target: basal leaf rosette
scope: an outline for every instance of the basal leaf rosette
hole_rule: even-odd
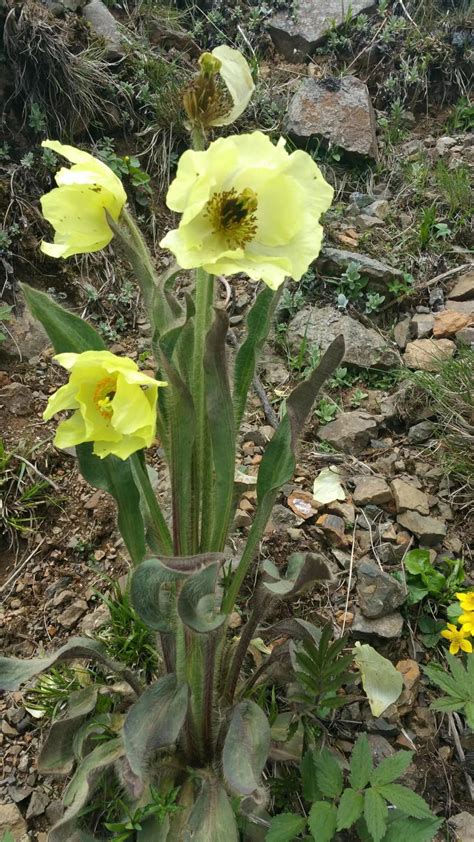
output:
[[[160,243],[173,253],[183,269],[201,268],[210,273],[228,275],[245,272],[252,280],[263,280],[271,289],[277,289],[287,277],[299,280],[320,252],[323,230],[318,220],[331,204],[333,191],[310,156],[301,150],[287,153],[284,138],[275,145],[262,132],[217,139],[205,151],[186,151],[180,159],[176,176],[167,193],[167,206],[182,215],[178,228],[169,232]]]
[[[41,145],[61,155],[74,165],[69,168],[63,167],[54,175],[58,186],[40,198],[43,215],[55,229],[54,243],[42,241],[41,250],[51,257],[66,258],[76,254],[95,252],[107,246],[113,238],[113,233],[107,222],[106,212],[117,222],[127,199],[126,193],[120,180],[107,165],[90,154],[82,150],[47,139]]]
[[[70,372],[69,382],[51,396],[43,416],[46,421],[57,413],[66,410],[74,410],[72,416],[59,424],[54,441],[58,448],[67,448],[86,442],[94,442],[93,453],[102,458],[112,454],[125,459],[138,450],[150,446],[155,436],[157,395],[159,386],[167,386],[165,382],[156,380],[141,372],[134,361],[126,357],[119,357],[107,351],[87,351],[80,354],[72,353],[57,354],[53,359]]]

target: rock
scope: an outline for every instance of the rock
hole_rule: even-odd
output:
[[[289,62],[304,62],[308,55],[313,54],[318,44],[322,42],[333,25],[340,26],[344,21],[347,10],[339,0],[327,0],[324,4],[316,3],[312,0],[295,0],[291,13],[287,11],[281,11],[271,17],[268,23],[268,31],[278,51],[282,53]],[[374,0],[352,0],[351,7],[351,15],[355,16],[359,13],[373,8],[375,4]]]
[[[11,799],[14,803],[20,803],[26,800],[30,796],[33,791],[32,786],[8,786],[8,794]]]
[[[81,631],[85,633],[92,634],[106,624],[110,618],[110,612],[108,606],[105,604],[101,604],[91,613],[86,615],[82,620],[80,626]]]
[[[99,0],[91,0],[88,4],[83,7],[82,13],[84,18],[90,25],[95,35],[101,38],[105,41],[107,48],[107,54],[110,61],[124,57],[124,52],[118,24],[114,17],[106,6]]]
[[[435,146],[435,150],[438,156],[443,156],[451,147],[456,145],[456,139],[448,136],[441,136],[436,142]]]
[[[421,545],[426,546],[437,546],[442,543],[443,539],[446,534],[446,525],[443,521],[428,516],[423,516],[416,512],[411,511],[406,511],[397,516],[397,520],[400,525],[407,529],[418,537]]]
[[[439,363],[450,359],[454,354],[456,348],[455,343],[447,339],[418,339],[407,344],[404,356],[403,361],[408,368],[416,370],[431,371],[437,371],[439,367]]]
[[[43,814],[49,804],[50,798],[42,791],[37,789],[33,792],[26,815],[27,820]]]
[[[377,505],[389,502],[392,498],[392,494],[390,488],[385,480],[381,478],[368,476],[355,478],[356,486],[353,495],[353,502],[357,505],[364,505],[370,503]]]
[[[463,313],[450,310],[445,310],[436,315],[434,323],[433,332],[434,337],[439,338],[449,337],[454,335],[459,331],[468,326],[472,320],[470,315]]]
[[[303,340],[309,345],[315,344],[324,352],[337,335],[343,334],[345,342],[345,363],[352,364],[362,368],[392,368],[400,365],[400,358],[397,351],[384,340],[377,331],[365,327],[357,320],[340,312],[332,306],[321,307],[316,305],[305,307],[297,313],[288,325],[287,338],[290,347],[297,352],[300,348]]]
[[[420,667],[417,662],[412,659],[403,659],[396,664],[396,668],[401,674],[403,678],[404,688],[400,696],[396,702],[396,707],[400,715],[404,715],[410,711],[414,704],[417,698],[419,685],[421,677]]]
[[[351,627],[351,631],[356,637],[360,636],[362,637],[374,635],[387,639],[400,638],[403,627],[403,618],[399,612],[394,612],[379,618],[373,619],[366,618],[359,610],[356,610],[353,622]]]
[[[454,835],[456,842],[474,842],[474,813],[468,813],[467,811],[463,811],[447,819],[448,823]]]
[[[396,509],[398,513],[405,511],[415,511],[423,515],[429,515],[429,503],[427,495],[423,492],[419,490],[412,484],[400,479],[394,479],[391,483],[391,487],[395,501]]]
[[[444,308],[444,291],[442,287],[432,287],[429,292],[429,303],[430,307],[433,312],[438,312]]]
[[[358,567],[358,574],[357,589],[360,610],[364,616],[372,619],[381,617],[395,610],[405,602],[406,596],[403,586],[390,575],[380,570],[377,564],[370,561],[364,561]]]
[[[407,437],[410,443],[417,444],[423,443],[430,439],[434,432],[434,424],[427,420],[413,425],[408,431]]]
[[[297,527],[301,521],[289,508],[281,504],[276,504],[272,510],[271,518],[269,526],[266,531],[283,531],[289,527]]]
[[[33,317],[27,308],[24,300],[18,292],[17,311],[8,322],[8,332],[4,341],[0,342],[0,358],[4,356],[16,358],[27,361],[33,357],[37,356],[51,344],[40,322]]]
[[[317,263],[317,269],[323,273],[334,274],[344,272],[350,263],[358,263],[360,274],[366,276],[369,280],[368,288],[376,290],[385,291],[389,283],[394,280],[403,281],[403,273],[399,270],[380,261],[360,253],[334,248],[326,247],[321,250]]]
[[[319,439],[329,442],[342,451],[355,454],[360,453],[366,448],[369,443],[371,437],[375,435],[377,430],[377,423],[374,417],[360,409],[355,411],[342,413],[333,421],[319,428],[317,434]]]
[[[344,520],[337,515],[327,514],[323,514],[316,520],[316,525],[322,529],[329,542],[339,548],[345,548],[348,544],[348,539],[345,533],[345,527]]]
[[[377,217],[382,220],[386,219],[390,211],[390,207],[389,202],[385,199],[378,199],[373,202],[365,207],[364,213],[372,217]]]
[[[2,838],[9,830],[15,840],[20,840],[27,831],[27,826],[16,804],[10,803],[0,804],[0,838]]]
[[[410,337],[411,325],[411,320],[410,316],[408,316],[398,322],[393,331],[395,341],[400,349],[404,350]]]
[[[17,382],[13,382],[2,388],[1,397],[1,402],[5,404],[11,414],[18,416],[25,416],[30,414],[32,410],[33,395],[30,389],[25,385]]]
[[[46,817],[50,825],[53,825],[61,819],[64,813],[64,807],[62,801],[59,799],[55,799],[49,803],[45,811]]]
[[[368,740],[374,766],[378,766],[382,761],[388,757],[391,757],[395,753],[393,748],[386,738],[378,734],[369,734]],[[380,721],[380,718],[373,721],[376,723]]]
[[[57,620],[60,625],[67,629],[72,629],[77,624],[79,620],[84,614],[88,608],[87,602],[84,600],[77,600],[72,603],[58,616]]]
[[[362,231],[366,231],[371,229],[375,227],[384,226],[384,221],[378,217],[374,216],[370,216],[366,214],[360,214],[354,219],[355,223]]]
[[[463,301],[455,300],[448,299],[445,304],[446,309],[469,315],[474,315],[474,300],[467,300]]]
[[[411,335],[415,338],[421,339],[428,337],[432,333],[435,321],[435,317],[431,314],[417,314],[412,318],[410,328]]]
[[[378,153],[377,146],[375,117],[367,86],[353,75],[340,78],[317,79],[311,78],[305,79],[294,95],[290,103],[286,120],[286,132],[303,144],[312,139],[325,140],[328,144],[335,145],[347,152],[377,159]]]
[[[474,346],[474,327],[466,327],[456,333],[456,342],[466,345],[470,346]]]
[[[460,277],[451,291],[449,297],[451,299],[463,301],[469,299],[474,299],[474,270],[472,270]]]

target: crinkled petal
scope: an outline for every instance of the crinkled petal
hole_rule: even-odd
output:
[[[93,453],[102,459],[109,455],[114,455],[123,460],[127,459],[131,454],[148,446],[144,440],[137,436],[127,436],[114,443],[103,441],[94,441]]]
[[[85,424],[80,412],[76,411],[70,418],[60,423],[57,429],[54,440],[54,444],[59,448],[66,448],[75,446],[79,444],[90,440],[87,436]]]
[[[238,50],[222,45],[212,50],[212,55],[219,59],[221,66],[219,72],[229,92],[233,102],[233,106],[227,114],[209,122],[212,126],[228,125],[235,121],[244,111],[250,100],[255,88],[249,66],[245,58]]]
[[[67,187],[56,188],[40,198],[43,214],[55,229],[54,245],[64,246],[65,250],[60,256],[64,257],[98,250],[105,247],[112,240],[113,234],[107,222],[105,210],[108,206],[107,198],[108,192],[100,189],[97,193],[85,186],[71,185]],[[51,254],[50,244],[46,243],[47,252]]]
[[[77,390],[75,384],[67,383],[56,391],[48,400],[47,406],[43,414],[43,419],[48,420],[57,413],[65,410],[76,409],[78,406],[78,402],[76,398],[76,392]]]
[[[139,429],[145,427],[148,431],[147,437],[149,445],[154,437],[156,413],[155,409],[158,387],[148,387],[153,394],[154,399],[151,406],[140,386],[128,383],[123,376],[119,375],[117,381],[117,391],[112,401],[113,413],[112,422],[115,430],[125,436],[134,434]]]

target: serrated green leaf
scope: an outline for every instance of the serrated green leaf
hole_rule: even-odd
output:
[[[334,805],[326,801],[319,801],[313,804],[308,817],[308,825],[315,842],[330,842],[333,838],[336,830],[337,814],[337,809]]]
[[[465,704],[463,700],[457,700],[452,697],[445,696],[438,699],[431,703],[430,708],[432,710],[442,712],[455,712],[461,710]]]
[[[392,783],[381,786],[377,786],[377,792],[384,798],[408,816],[415,818],[432,818],[433,815],[428,805],[423,798],[406,787],[401,784]]]
[[[254,702],[248,699],[237,704],[234,708],[224,744],[222,757],[224,778],[232,790],[242,795],[249,795],[259,786],[261,774],[266,763],[270,746],[270,729],[267,718],[261,708]]]
[[[369,742],[366,734],[364,733],[359,735],[352,752],[350,767],[350,782],[353,789],[357,790],[361,790],[365,788],[369,782],[373,769],[373,765]]]
[[[317,800],[322,796],[318,788],[316,778],[316,770],[312,751],[308,749],[305,753],[300,764],[300,770],[302,781],[302,793],[306,801],[312,802]]]
[[[333,755],[326,747],[318,751],[313,754],[316,771],[317,781],[318,787],[323,795],[330,798],[337,798],[341,794],[343,787],[343,776],[341,768],[339,764]]]
[[[464,711],[468,725],[471,730],[474,730],[474,702],[466,702],[464,706]]]
[[[366,693],[373,716],[380,717],[386,709],[399,698],[403,688],[403,679],[401,674],[388,659],[379,654],[373,647],[367,644],[361,644],[357,642],[353,651],[354,655],[354,660],[361,673],[363,686]]]
[[[387,825],[388,809],[384,800],[380,794],[371,788],[365,791],[364,798],[364,817],[368,830],[371,835],[374,842],[381,842],[385,834]]]
[[[452,676],[462,695],[467,698],[471,693],[474,697],[474,687],[469,683],[467,672],[459,658],[448,652],[447,651],[446,656]]]
[[[393,820],[389,825],[388,830],[382,842],[406,842],[407,838],[411,842],[430,842],[432,840],[443,823],[443,819],[432,818],[419,820],[403,816]]]
[[[364,799],[363,794],[352,789],[348,788],[342,794],[337,810],[337,830],[348,829],[359,819],[363,812],[364,808]]]
[[[306,825],[306,818],[296,814],[285,813],[273,817],[271,821],[270,828],[265,837],[265,842],[292,842],[304,829]]]
[[[457,699],[462,700],[462,696],[458,687],[452,676],[448,673],[440,666],[436,664],[431,664],[424,667],[423,670],[430,680],[432,682],[445,691],[448,695]]]
[[[394,781],[402,775],[410,765],[413,754],[411,751],[398,751],[395,755],[384,758],[376,768],[369,779],[372,786],[378,786],[388,784]]]

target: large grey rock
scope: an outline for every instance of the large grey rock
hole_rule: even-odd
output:
[[[123,57],[124,52],[118,23],[107,7],[99,0],[91,0],[82,10],[84,19],[89,23],[95,35],[103,39],[106,44],[109,59],[118,59]]]
[[[369,282],[368,288],[375,289],[385,290],[389,283],[394,280],[403,280],[403,273],[399,270],[378,260],[357,252],[354,252],[328,247],[322,249],[317,262],[317,267],[321,272],[325,272],[337,274],[345,271],[350,263],[358,263],[360,274],[368,278]]]
[[[330,306],[320,307],[316,305],[303,308],[291,321],[288,326],[287,338],[291,348],[297,352],[304,340],[309,345],[316,344],[324,352],[337,335],[343,334],[345,342],[345,362],[363,368],[373,367],[390,369],[401,364],[398,351],[393,348],[373,329],[364,327],[360,322]]]
[[[474,842],[474,813],[468,813],[467,811],[463,811],[449,818],[448,823],[453,832],[456,842]]]
[[[0,837],[1,839],[9,830],[15,840],[20,840],[26,832],[27,830],[26,824],[16,804],[10,803],[0,804]]]
[[[387,639],[400,638],[403,627],[403,618],[399,612],[392,612],[383,617],[375,618],[370,618],[364,617],[360,610],[356,610],[350,633],[357,637],[364,638],[368,636],[375,635]]]
[[[406,595],[401,584],[390,575],[382,571],[379,566],[371,561],[363,561],[358,568],[358,574],[357,590],[360,610],[364,616],[373,619],[389,614],[404,603]]]
[[[403,360],[407,367],[414,370],[433,371],[438,371],[440,363],[449,359],[453,356],[456,349],[455,343],[448,339],[440,339],[438,340],[425,338],[415,340],[407,344]]]
[[[348,152],[377,159],[378,154],[375,117],[367,86],[360,80],[352,76],[340,78],[317,79],[307,78],[297,90],[290,103],[286,121],[286,131],[297,140],[303,142],[313,139],[322,139]]]
[[[449,294],[450,299],[461,300],[461,301],[465,300],[474,299],[474,270],[472,270],[460,277],[451,291],[450,296]]]
[[[377,423],[375,418],[368,413],[361,410],[354,410],[356,411],[342,413],[333,421],[320,427],[317,432],[318,438],[329,442],[342,451],[355,454],[361,453],[368,445],[371,437],[377,432]]]
[[[413,511],[406,511],[397,516],[397,520],[400,525],[414,534],[418,537],[421,545],[426,546],[437,546],[441,544],[447,532],[446,524],[440,520],[429,516],[425,516]]]
[[[343,23],[350,9],[352,17],[363,11],[367,11],[376,5],[374,0],[329,0],[322,2],[315,0],[295,0],[291,12],[285,11],[278,12],[269,20],[268,31],[277,49],[290,61],[297,62],[304,61],[307,56],[312,54],[334,23],[338,26]]]

